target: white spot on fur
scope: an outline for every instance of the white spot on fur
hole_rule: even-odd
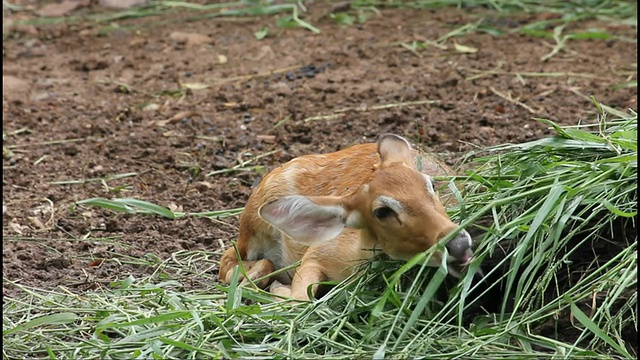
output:
[[[294,258],[286,252],[284,247],[285,241],[282,237],[286,236],[280,231],[272,227],[272,233],[268,235],[258,235],[250,240],[253,246],[248,248],[246,261],[254,261],[262,259],[270,260],[274,265],[276,269],[280,269],[293,263],[298,260]],[[280,281],[284,281],[293,276],[295,269],[287,272],[288,276],[283,274],[279,277]],[[274,239],[279,239],[278,241],[274,241]]]
[[[297,183],[296,179],[299,166],[295,161],[298,159],[294,159],[289,165],[282,173],[281,175],[285,182],[287,191],[289,193],[297,193]]]
[[[351,228],[355,228],[357,229],[362,227],[362,218],[359,212],[358,212],[354,210],[349,215],[346,220],[346,226]]]
[[[255,246],[249,246],[247,250],[246,260],[249,261],[253,261],[257,260],[261,257],[263,256],[263,249]],[[255,242],[255,240],[251,240],[251,242]]]

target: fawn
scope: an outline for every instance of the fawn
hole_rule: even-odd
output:
[[[263,280],[256,284],[264,289],[271,284],[270,291],[275,294],[302,300],[308,300],[307,289],[312,284],[311,293],[315,297],[318,281],[340,281],[351,275],[359,263],[381,252],[393,259],[406,260],[438,243],[442,238],[458,228],[449,218],[430,177],[449,174],[451,170],[433,158],[412,149],[407,140],[397,135],[385,134],[375,143],[357,145],[333,153],[301,156],[290,161],[267,174],[253,191],[240,218],[239,235],[236,246],[249,278],[254,280],[301,260],[300,267]],[[447,266],[452,275],[458,277],[472,258],[472,239],[466,230],[462,230],[445,245],[448,253]],[[225,251],[221,259],[219,275],[221,281],[229,283],[233,276],[235,266],[239,264],[235,248],[231,247]],[[442,254],[438,252],[431,259],[430,266],[439,266]],[[415,169],[421,156],[422,171]]]

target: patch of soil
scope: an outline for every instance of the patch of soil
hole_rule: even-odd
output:
[[[613,87],[636,75],[637,44],[618,40],[574,40],[547,61],[540,60],[554,47],[548,40],[508,32],[516,25],[539,20],[549,15],[512,16],[508,22],[483,9],[417,11],[406,9],[383,9],[380,15],[356,26],[341,27],[326,15],[325,5],[312,5],[308,17],[322,32],[319,36],[303,29],[277,29],[274,17],[179,21],[184,14],[131,20],[106,33],[85,23],[44,26],[15,26],[3,42],[3,277],[24,285],[50,289],[61,284],[79,290],[152,271],[148,266],[107,261],[114,257],[142,258],[152,254],[164,260],[179,249],[220,249],[237,235],[237,218],[168,220],[157,217],[117,214],[93,207],[75,206],[76,201],[96,197],[131,197],[190,212],[242,207],[261,174],[259,170],[205,174],[229,168],[257,155],[268,154],[251,163],[270,169],[298,155],[335,151],[353,144],[374,141],[386,131],[403,135],[454,163],[461,153],[475,147],[539,139],[550,132],[533,117],[547,118],[566,125],[596,118],[588,94],[617,109],[637,108],[637,90]],[[398,44],[434,40],[480,17],[508,33],[499,37],[478,32],[448,39],[444,49],[434,46],[412,52]],[[573,29],[602,28],[621,37],[636,38],[635,28],[596,22],[576,24]],[[57,184],[62,181],[100,178],[135,172],[130,178]],[[259,42],[253,34],[267,25],[272,32]],[[15,288],[3,281],[3,295],[15,295]],[[526,76],[540,72],[561,74],[557,76]],[[455,50],[454,43],[467,47],[468,53]],[[95,259],[108,259],[93,267]]]

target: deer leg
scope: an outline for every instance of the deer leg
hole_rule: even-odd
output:
[[[276,280],[274,280],[270,286],[269,288],[269,292],[280,297],[289,298],[291,297],[291,286],[289,285],[282,284],[282,283]]]
[[[307,290],[311,284],[311,299],[315,298],[318,288],[318,282],[325,280],[325,276],[321,266],[318,262],[311,260],[303,261],[293,277],[291,288],[291,298],[299,300],[310,300]]]
[[[272,261],[265,259],[254,261],[243,261],[248,278],[252,281],[267,275],[275,271],[275,267]],[[271,278],[267,278],[262,280],[255,285],[263,289],[267,287],[272,280]],[[246,284],[248,283],[247,279],[242,278],[242,284]]]
[[[222,282],[226,283],[230,283],[233,277],[235,266],[240,264],[236,254],[235,249],[232,247],[226,250],[221,258],[219,277]],[[243,261],[248,279],[252,281],[275,271],[275,266],[269,259],[262,259],[255,261]],[[268,278],[261,280],[259,283],[255,284],[261,288],[266,288],[272,279]],[[242,273],[238,275],[242,284],[249,283]]]

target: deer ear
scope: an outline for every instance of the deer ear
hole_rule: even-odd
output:
[[[381,161],[381,165],[389,164],[398,162],[410,165],[412,161],[411,147],[408,141],[402,137],[392,134],[384,134],[378,141],[378,151]]]
[[[259,210],[259,216],[268,223],[296,241],[309,246],[317,245],[333,239],[339,235],[345,227],[347,213],[340,203],[319,205],[307,197],[299,195],[292,195],[279,198],[262,206]]]

